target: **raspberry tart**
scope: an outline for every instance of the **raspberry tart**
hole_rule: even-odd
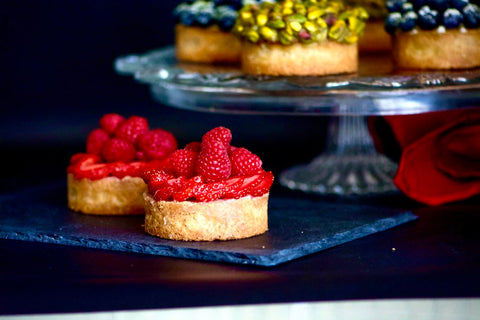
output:
[[[387,7],[390,12],[385,21],[385,27],[392,37],[394,61],[398,67],[409,69],[466,69],[480,66],[480,12],[479,7],[468,0],[428,1],[413,0],[409,3],[405,0],[392,0],[387,3]]]
[[[268,230],[268,206],[269,192],[274,180],[272,172],[263,169],[261,159],[247,149],[230,145],[232,136],[229,128],[217,127],[207,132],[202,138],[202,142],[193,142],[174,152],[169,158],[170,170],[155,169],[144,172],[143,177],[148,186],[148,192],[144,193],[145,203],[145,229],[147,233],[165,239],[189,241],[206,241],[240,239],[262,234]]]
[[[317,1],[313,0],[283,0],[276,3],[265,2],[258,5],[246,5],[239,12],[238,17],[232,31],[236,35],[243,41],[241,61],[242,71],[247,74],[281,76],[316,76],[356,72],[358,68],[358,41],[364,30],[368,14],[362,7],[349,8],[342,1],[334,0]]]
[[[93,215],[115,215],[144,214],[144,208],[143,193],[148,189],[141,176],[144,171],[159,168],[165,169],[168,165],[168,156],[177,149],[177,141],[173,134],[163,129],[150,129],[147,119],[139,116],[133,116],[126,118],[118,114],[112,113],[104,115],[100,120],[98,128],[92,130],[88,136],[86,144],[86,152],[73,155],[67,168],[67,182],[68,206],[71,210]]]

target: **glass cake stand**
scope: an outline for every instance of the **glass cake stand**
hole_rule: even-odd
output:
[[[377,115],[406,115],[477,106],[480,101],[480,69],[460,71],[404,72],[396,71],[388,54],[360,56],[359,69],[356,74],[316,77],[273,77],[244,75],[237,66],[220,66],[180,63],[176,60],[174,47],[170,46],[140,54],[133,54],[116,58],[114,68],[119,74],[133,76],[137,81],[149,85],[153,98],[161,103],[178,108],[209,112],[220,112],[234,114],[271,114],[329,116],[328,143],[326,150],[310,162],[286,170],[280,174],[280,184],[291,189],[326,195],[363,195],[387,193],[396,191],[392,178],[397,168],[396,164],[376,152],[366,124],[366,117]]]

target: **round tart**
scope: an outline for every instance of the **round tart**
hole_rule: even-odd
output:
[[[153,169],[164,168],[169,164],[166,160],[171,153],[177,149],[177,142],[175,137],[169,132],[162,129],[150,129],[146,118],[134,116],[127,119],[117,114],[106,114],[100,120],[100,127],[91,131],[87,139],[86,148],[86,153],[78,153],[72,156],[67,171],[67,188],[68,206],[71,210],[94,215],[117,215],[144,214],[144,206],[143,193],[148,189],[141,176],[144,171]]]
[[[466,0],[458,1],[433,1],[426,5],[419,1],[408,2],[400,0],[396,0],[387,3],[387,7],[390,12],[385,21],[385,28],[392,35],[393,49],[393,56],[397,66],[401,68],[418,69],[466,69],[480,66],[480,11],[478,6]]]
[[[201,142],[194,142],[174,152],[169,158],[171,170],[151,170],[144,172],[143,177],[148,186],[148,192],[144,194],[145,206],[145,232],[164,239],[189,241],[205,241],[243,239],[265,233],[268,229],[268,206],[269,194],[274,178],[272,173],[263,169],[261,158],[244,148],[230,146],[231,134],[228,128],[218,127],[211,130],[204,135]]]
[[[368,15],[362,7],[348,8],[341,1],[314,1],[286,0],[275,3],[263,3],[259,5],[246,5],[239,12],[237,20],[232,32],[243,40],[242,51],[242,71],[248,74],[263,75],[303,75],[322,75],[357,72],[358,66],[358,41],[363,32]]]

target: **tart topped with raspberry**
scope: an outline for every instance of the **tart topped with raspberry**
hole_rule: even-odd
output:
[[[99,127],[91,131],[86,140],[86,152],[73,155],[67,168],[67,175],[68,205],[71,210],[87,214],[110,215],[144,214],[143,192],[148,188],[141,177],[143,171],[167,166],[168,158],[177,148],[178,143],[175,137],[171,132],[161,129],[151,129],[146,118],[138,116],[132,116],[127,118],[115,113],[103,115],[99,122]]]
[[[268,230],[268,204],[269,192],[274,180],[272,172],[263,169],[261,159],[246,148],[231,146],[232,136],[230,130],[224,127],[217,127],[204,134],[201,142],[188,143],[185,148],[174,151],[169,158],[169,167],[144,171],[143,178],[148,187],[148,192],[144,194],[145,200],[145,229],[147,233],[166,239],[190,241],[205,241],[239,239],[250,237],[264,233]]]

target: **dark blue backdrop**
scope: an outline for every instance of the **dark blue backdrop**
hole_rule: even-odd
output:
[[[135,53],[173,44],[173,21],[171,13],[177,1],[89,0],[78,1],[66,0],[24,1],[8,0],[1,6],[2,36],[1,64],[2,112],[0,119],[0,141],[3,154],[8,155],[5,160],[12,170],[2,171],[2,179],[12,186],[31,183],[32,175],[41,179],[63,178],[68,157],[74,152],[83,151],[86,135],[96,124],[101,115],[107,112],[118,112],[125,115],[138,114],[148,117],[152,127],[162,127],[172,131],[182,144],[198,138],[207,130],[215,126],[223,125],[233,129],[234,144],[248,147],[262,156],[267,167],[278,173],[284,168],[296,163],[308,161],[323,149],[326,118],[320,117],[262,116],[250,115],[246,116],[205,113],[179,110],[153,102],[147,86],[136,83],[132,78],[118,75],[113,68],[113,62],[118,56]]]

